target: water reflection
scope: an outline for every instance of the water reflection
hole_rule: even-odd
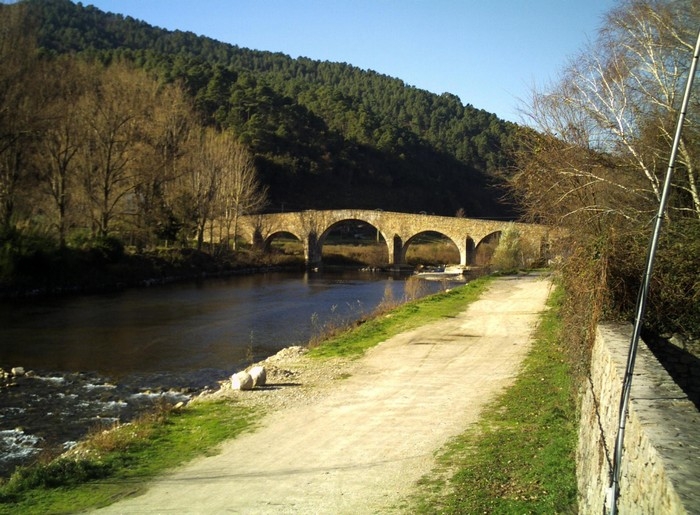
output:
[[[405,278],[371,273],[345,272],[341,273],[270,273],[128,291],[117,294],[38,300],[0,305],[0,368],[24,367],[39,374],[38,378],[17,378],[18,387],[0,389],[0,476],[9,473],[13,467],[39,453],[40,449],[59,449],[82,436],[94,425],[127,420],[159,397],[174,399],[207,386],[213,386],[252,359],[260,360],[290,345],[307,343],[314,330],[326,323],[357,319],[370,312],[387,296],[397,299],[403,298]],[[444,285],[425,282],[425,293],[437,291]]]
[[[55,371],[93,371],[119,379],[128,374],[230,368],[241,362],[252,349],[256,358],[264,357],[288,345],[306,343],[314,328],[311,320],[320,325],[331,319],[357,318],[373,310],[387,293],[398,299],[403,296],[403,278],[357,272],[340,273],[306,274],[273,273],[208,280],[197,284],[183,284],[123,292],[118,294],[35,301],[1,306],[0,315],[0,366],[8,368],[14,366]]]

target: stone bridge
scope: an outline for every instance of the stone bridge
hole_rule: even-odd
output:
[[[302,241],[306,263],[311,266],[321,263],[323,244],[330,231],[341,224],[354,221],[364,222],[374,227],[382,237],[387,246],[389,265],[400,265],[405,263],[406,251],[416,237],[427,232],[437,232],[448,238],[456,245],[460,255],[460,266],[473,265],[478,247],[491,235],[498,235],[511,224],[517,228],[522,238],[540,251],[549,243],[548,229],[540,225],[500,221],[392,212],[377,210],[306,210],[308,211],[243,216],[239,222],[239,235],[258,248],[268,248],[274,239],[284,234],[290,234]]]

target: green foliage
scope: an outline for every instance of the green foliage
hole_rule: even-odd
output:
[[[122,15],[109,14],[65,0],[29,0],[38,21],[40,46],[49,54],[75,53],[104,62],[131,61],[167,81],[184,83],[206,122],[234,131],[256,153],[258,166],[264,183],[269,186],[271,208],[299,209],[318,208],[379,208],[406,211],[422,210],[448,215],[463,207],[468,216],[500,216],[512,214],[514,208],[501,202],[500,175],[511,164],[506,150],[514,145],[515,125],[498,119],[495,115],[464,104],[452,94],[436,95],[404,84],[401,80],[341,63],[322,62],[241,48],[184,32],[163,30]]]
[[[511,273],[516,272],[523,264],[523,252],[520,234],[516,227],[511,224],[501,234],[498,245],[495,250],[491,259],[491,268],[502,273]]]
[[[550,309],[542,316],[534,344],[514,385],[485,410],[477,426],[450,442],[438,458],[439,468],[423,478],[419,491],[413,498],[415,513],[531,513],[544,514],[576,512],[575,448],[577,435],[576,390],[567,356],[569,351],[561,338],[560,310],[563,300],[563,290],[559,287],[549,300]]]
[[[112,471],[112,467],[106,464],[84,460],[75,460],[64,458],[60,458],[45,465],[21,468],[14,473],[11,480],[2,490],[0,501],[5,502],[16,500],[22,492],[45,489],[74,486],[92,480],[108,477]]]
[[[114,237],[86,237],[80,234],[69,239],[69,247],[59,248],[55,240],[47,235],[27,230],[23,231],[10,230],[0,240],[0,290],[15,291],[39,290],[50,292],[66,287],[81,287],[90,288],[91,283],[102,284],[109,281],[108,267],[122,261],[125,257],[123,243]]]
[[[21,231],[16,229],[8,229],[0,234],[0,285],[17,277],[28,277],[50,268],[54,263],[54,258],[57,251],[56,242],[51,238],[41,232],[30,230]]]
[[[257,255],[241,252],[233,254],[222,250],[215,257],[209,253],[179,247],[155,250],[136,254],[126,252],[122,243],[113,238],[70,237],[67,248],[56,248],[50,238],[46,247],[36,247],[37,241],[22,236],[18,241],[11,240],[0,243],[0,296],[22,295],[31,292],[50,294],[60,294],[64,292],[102,292],[141,284],[144,280],[150,283],[175,277],[183,278],[195,278],[202,274],[213,275],[224,273],[240,268],[247,268],[266,265]]]
[[[87,236],[83,233],[78,233],[69,240],[69,245],[73,248],[89,252],[95,261],[110,262],[115,262],[120,260],[124,255],[124,246],[120,239],[113,236]]]
[[[83,458],[60,458],[52,462],[20,469],[13,474],[7,483],[0,485],[0,513],[72,513],[109,504],[122,497],[134,494],[135,482],[140,485],[164,471],[203,454],[215,453],[218,445],[224,440],[232,438],[251,427],[254,419],[252,411],[223,401],[194,403],[181,411],[162,411],[137,421],[94,436],[83,444]]]

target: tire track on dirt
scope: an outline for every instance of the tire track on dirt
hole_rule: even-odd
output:
[[[435,451],[478,419],[481,408],[512,382],[530,345],[530,338],[551,288],[550,280],[529,276],[497,279],[485,293],[463,313],[396,336],[367,352],[351,377],[335,383],[330,391],[310,404],[284,409],[267,416],[258,430],[226,443],[219,455],[196,460],[153,483],[144,495],[124,500],[105,509],[99,513],[148,513],[343,514],[386,513],[393,510],[412,490],[416,481],[433,468]]]

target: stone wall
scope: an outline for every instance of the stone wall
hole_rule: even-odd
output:
[[[619,514],[655,514],[700,513],[700,417],[696,407],[673,381],[649,350],[644,342],[640,341],[632,384],[628,418],[626,424],[618,509]],[[608,488],[618,422],[619,403],[632,329],[630,325],[602,324],[598,329],[591,360],[591,376],[582,400],[577,459],[577,470],[579,497],[579,512],[583,514],[604,514],[605,498]]]

